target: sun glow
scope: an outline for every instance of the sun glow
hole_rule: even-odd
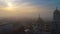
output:
[[[15,9],[16,8],[13,4],[12,2],[7,2],[7,7],[5,9],[9,11],[11,11]]]
[[[13,5],[12,0],[5,0],[7,7],[4,9],[10,10],[8,11],[13,10]]]
[[[12,3],[9,2],[7,3],[8,7],[13,7]]]

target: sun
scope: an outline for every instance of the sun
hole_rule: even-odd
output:
[[[12,7],[13,5],[13,4],[12,0],[4,0],[5,4],[6,2],[7,7]]]
[[[8,2],[7,5],[10,9],[11,8],[13,7],[13,4],[10,2]]]

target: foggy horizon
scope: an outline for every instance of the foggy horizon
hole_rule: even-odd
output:
[[[60,0],[0,0],[0,34],[60,34]]]
[[[59,11],[60,8],[60,6],[59,8],[60,4],[59,6],[60,0],[55,1],[57,0],[7,0],[9,1],[5,0],[0,0],[0,18],[1,18],[5,17],[3,18],[7,17],[5,18],[11,17],[15,17],[22,18],[23,17],[34,18],[38,17],[39,13],[40,15],[40,16],[43,20],[47,19],[48,20],[53,20],[53,13],[55,10],[57,5]]]

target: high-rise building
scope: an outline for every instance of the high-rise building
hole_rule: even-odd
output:
[[[60,12],[57,8],[56,6],[56,9],[53,14],[53,31],[52,29],[53,33],[54,34],[60,34]]]

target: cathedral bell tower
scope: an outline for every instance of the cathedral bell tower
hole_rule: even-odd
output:
[[[56,6],[56,9],[53,14],[53,31],[52,29],[53,34],[60,34],[60,12],[57,8]]]
[[[53,14],[54,14],[53,17],[53,18],[55,21],[59,21],[60,19],[60,12],[57,8],[56,6],[56,9]]]

